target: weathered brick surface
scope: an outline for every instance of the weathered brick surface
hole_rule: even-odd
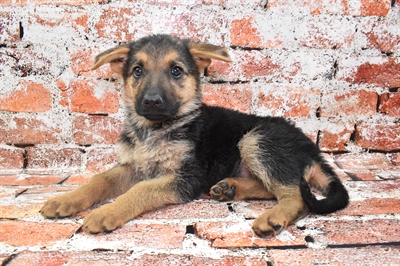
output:
[[[105,116],[77,116],[74,120],[72,125],[73,133],[73,137],[76,143],[81,145],[102,144],[115,144],[119,139],[119,135],[121,130],[122,124],[120,120],[111,117]]]
[[[16,42],[20,40],[20,30],[18,18],[14,12],[1,11],[0,14],[0,43],[10,42],[11,43]]]
[[[16,147],[2,146],[4,147],[0,147],[0,171],[2,174],[9,173],[17,173],[21,172],[24,165],[24,153],[23,149],[15,148]]]
[[[252,90],[250,86],[246,84],[232,85],[225,84],[221,85],[214,84],[212,85],[207,85],[202,88],[203,94],[203,101],[207,104],[213,106],[220,106],[224,107],[247,113],[250,113],[250,109],[252,102]]]
[[[251,224],[250,220],[245,222],[238,223],[232,222],[199,222],[195,224],[195,231],[197,236],[210,241],[212,247],[223,248],[255,247],[273,247],[298,246],[304,246],[306,242],[300,235],[302,232],[293,226],[288,228],[285,236],[281,236],[281,238],[265,239],[259,238],[255,236],[251,228]]]
[[[12,175],[2,176],[0,179],[0,185],[5,186],[19,186],[40,185],[47,185],[56,184],[60,182],[66,178],[65,176],[59,175],[34,175],[22,174],[20,175]]]
[[[54,127],[48,123],[44,121],[38,119],[32,118],[23,118],[15,117],[11,120],[5,120],[0,118],[0,142],[5,143],[27,145],[25,144],[57,143],[60,131],[60,130]]]
[[[115,166],[118,160],[117,151],[114,147],[109,149],[105,148],[98,148],[96,149],[89,149],[87,153],[87,159],[86,170],[93,173],[99,173],[110,169],[114,166]]]
[[[400,247],[391,245],[393,246],[382,246],[360,247],[356,247],[344,249],[340,248],[325,249],[321,250],[315,249],[300,249],[294,250],[290,249],[286,250],[274,250],[270,251],[272,265],[313,265],[317,264],[324,265],[357,265],[361,263],[364,264],[377,265],[375,264],[384,265],[395,265],[398,263],[398,259],[400,255]]]
[[[278,85],[273,86],[260,86],[257,98],[258,102],[257,109],[270,115],[274,116],[297,117],[313,117],[315,116],[320,103],[320,91],[317,89],[285,85],[287,86]]]
[[[0,134],[0,221],[9,229],[1,241],[0,262],[8,265],[103,264],[158,265],[259,265],[356,264],[360,261],[383,265],[393,263],[390,254],[398,257],[398,249],[364,246],[372,243],[400,242],[397,237],[399,212],[400,148],[398,87],[400,83],[399,54],[400,50],[398,21],[400,8],[398,1],[350,0],[315,1],[255,1],[249,0],[227,1],[179,1],[129,0],[125,2],[96,0],[31,0],[13,1],[7,0],[0,3]],[[114,145],[119,138],[124,112],[122,105],[122,80],[106,65],[94,71],[90,71],[95,55],[107,49],[152,33],[165,33],[228,47],[233,63],[213,61],[202,79],[205,102],[259,115],[284,116],[299,127],[325,152],[334,154],[326,157],[350,192],[351,201],[348,208],[326,216],[308,215],[306,224],[293,226],[276,239],[263,240],[253,236],[251,230],[252,220],[277,201],[257,201],[226,203],[215,202],[206,197],[188,204],[172,206],[144,215],[113,233],[94,236],[75,232],[90,210],[64,220],[44,221],[37,212],[45,200],[69,191],[86,182],[93,174],[111,168],[117,157]],[[320,250],[305,248],[314,245],[341,245],[340,249],[325,247]],[[258,246],[264,246],[270,249],[253,249]],[[29,229],[34,232],[28,241]],[[361,245],[356,248],[347,245]]]
[[[332,245],[355,244],[360,244],[364,243],[366,244],[385,243],[398,242],[400,239],[400,222],[396,219],[375,219],[371,220],[356,220],[348,221],[344,220],[340,221],[315,221],[312,225],[314,229],[321,230],[324,234],[314,236],[314,240],[325,244]]]
[[[375,114],[378,100],[378,96],[376,92],[360,90],[358,91],[334,92],[325,93],[322,97],[322,102],[320,111],[320,115],[324,117],[342,117],[346,116],[350,117],[352,116],[356,117],[363,116],[371,116]]]
[[[367,169],[379,169],[392,167],[393,165],[385,154],[377,153],[351,153],[347,154],[341,154],[334,156],[335,161],[338,166],[343,169],[358,169],[362,170]]]
[[[60,172],[64,171],[75,172],[79,170],[81,166],[82,156],[82,152],[77,148],[66,148],[60,149],[37,147],[27,147],[26,152],[27,160],[28,162],[26,166],[27,170],[27,173],[39,173]]]
[[[70,109],[72,112],[76,112],[92,114],[105,114],[116,113],[118,110],[118,96],[115,84],[106,83],[106,87],[102,87],[96,82],[91,82],[87,80],[77,80],[70,84],[71,93],[70,98]]]
[[[126,224],[125,226],[111,234],[105,234],[91,235],[84,233],[83,236],[95,240],[94,248],[102,248],[107,247],[114,249],[130,249],[139,247],[146,248],[152,248],[154,247],[166,249],[180,248],[186,232],[186,226],[182,225],[144,224]]]
[[[400,64],[398,59],[389,57],[347,57],[339,62],[340,68],[338,72],[338,78],[346,81],[351,83],[360,84],[370,84],[383,87],[395,88],[400,86]]]
[[[351,136],[354,131],[354,126],[350,123],[344,124],[346,123],[328,123],[321,125],[319,140],[319,146],[322,151],[327,152],[335,152],[346,151],[346,144],[348,144],[350,140]]]
[[[28,81],[21,81],[20,86],[14,91],[0,98],[0,111],[23,112],[42,112],[49,111],[51,107],[52,101],[49,89],[45,88],[42,84],[37,83]]]
[[[80,226],[80,224],[65,223],[61,224],[57,223],[46,223],[30,222],[14,221],[10,220],[8,221],[0,221],[0,242],[10,245],[15,246],[42,246],[51,245],[58,241],[67,240]]]
[[[400,92],[397,92],[393,93],[385,93],[380,96],[380,101],[379,110],[383,113],[389,116],[398,117],[400,117]]]
[[[363,122],[357,124],[355,134],[356,144],[361,147],[366,149],[377,150],[389,151],[398,150],[400,146],[400,125],[397,123],[384,124],[382,123],[371,124]]]

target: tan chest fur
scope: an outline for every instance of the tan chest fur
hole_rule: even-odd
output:
[[[133,170],[138,176],[142,180],[150,179],[162,176],[168,174],[174,174],[180,168],[183,161],[188,155],[191,150],[190,144],[184,140],[167,140],[166,139],[155,136],[147,138],[144,142],[137,141],[133,144],[121,143],[119,144],[120,152],[120,164],[127,164],[131,165]]]

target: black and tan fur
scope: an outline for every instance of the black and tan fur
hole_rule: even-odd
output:
[[[120,151],[119,163],[109,171],[93,176],[88,183],[69,193],[50,200],[42,207],[41,212],[45,217],[54,218],[70,216],[108,199],[117,197],[115,201],[92,211],[84,221],[83,230],[93,233],[111,231],[143,213],[168,205],[188,202],[208,191],[215,200],[269,199],[276,198],[279,204],[266,211],[254,221],[253,229],[258,236],[267,237],[274,236],[289,225],[302,218],[311,211],[317,213],[330,213],[345,207],[348,203],[348,194],[335,173],[323,158],[317,146],[297,128],[282,118],[253,116],[218,107],[207,106],[201,102],[200,74],[214,60],[231,61],[227,49],[212,45],[193,42],[165,35],[155,35],[108,50],[97,56],[93,69],[109,62],[114,71],[122,74],[125,84],[126,117],[119,145]],[[310,186],[320,190],[325,198],[318,201],[310,190]]]

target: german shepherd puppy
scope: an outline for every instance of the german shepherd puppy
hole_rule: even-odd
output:
[[[110,170],[93,176],[87,183],[74,191],[50,200],[42,206],[41,213],[46,218],[57,218],[73,215],[110,198],[117,197],[115,201],[92,211],[84,220],[83,230],[92,233],[111,231],[123,226],[128,221],[146,212],[158,209],[169,204],[178,204],[190,201],[207,191],[215,200],[224,201],[251,199],[278,199],[278,204],[265,212],[254,221],[253,230],[259,237],[272,237],[310,212],[325,214],[344,208],[349,202],[348,193],[333,170],[324,160],[318,147],[297,128],[283,118],[275,117],[261,117],[245,114],[219,107],[211,107],[202,103],[199,74],[214,60],[231,61],[226,48],[184,40],[167,35],[153,35],[103,52],[96,57],[93,70],[109,62],[114,71],[122,74],[125,86],[126,117],[119,144],[120,151],[118,164]],[[319,200],[312,194],[310,187],[318,189],[326,197]]]

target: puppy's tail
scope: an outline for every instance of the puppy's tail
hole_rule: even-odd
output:
[[[347,191],[337,176],[333,169],[322,160],[320,162],[315,164],[309,168],[304,177],[300,181],[300,189],[303,200],[311,211],[318,214],[324,214],[331,213],[344,208],[348,205],[349,200],[349,196]],[[320,190],[325,198],[318,200],[314,194],[312,193],[309,185]]]

